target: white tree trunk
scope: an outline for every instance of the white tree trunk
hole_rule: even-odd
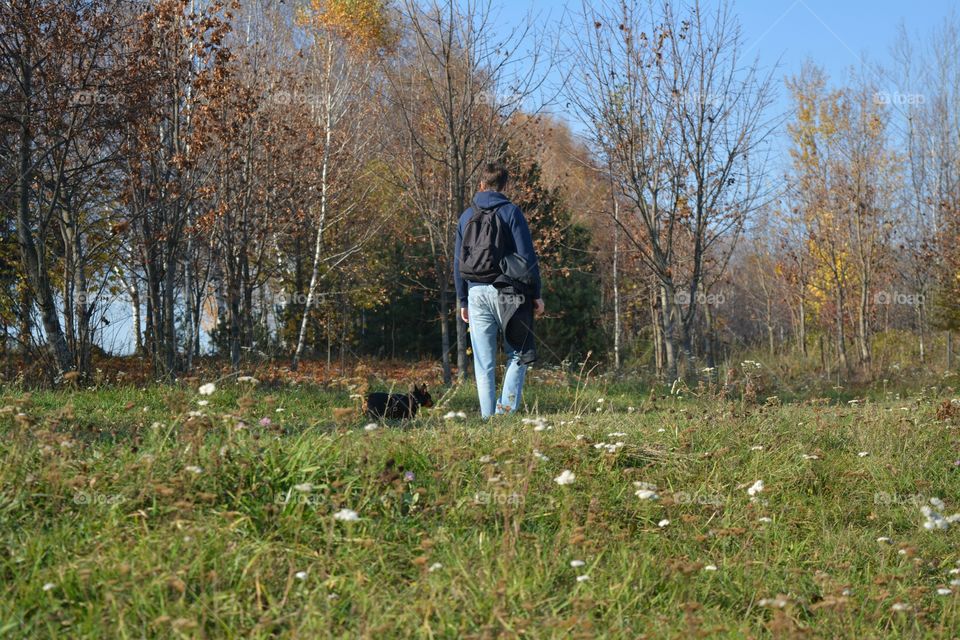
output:
[[[327,211],[328,173],[332,127],[331,117],[332,107],[332,99],[330,83],[331,79],[332,51],[332,40],[327,40],[327,65],[325,71],[325,112],[323,117],[324,135],[324,146],[322,158],[321,177],[321,197],[320,212],[314,250],[314,254],[311,275],[306,302],[301,322],[297,344],[291,367],[293,371],[297,369],[304,348],[309,315],[314,302],[322,251],[322,242]]]

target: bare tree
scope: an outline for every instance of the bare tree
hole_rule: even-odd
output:
[[[953,278],[957,262],[954,238],[957,232],[956,212],[960,211],[960,57],[960,26],[955,15],[950,15],[921,47],[916,47],[906,32],[902,29],[893,50],[894,65],[891,76],[900,89],[899,96],[906,96],[892,115],[900,118],[903,152],[907,161],[902,211],[904,221],[895,237],[901,248],[900,254],[910,289],[918,296],[914,311],[921,363],[927,356],[926,329],[932,318],[935,325],[947,331],[948,367],[952,364],[952,333],[960,324],[957,319]]]
[[[757,64],[742,61],[743,39],[728,2],[720,2],[715,10],[705,10],[697,0],[680,16],[666,0],[622,0],[597,4],[586,3],[569,37],[574,44],[567,58],[574,67],[569,90],[570,102],[593,132],[598,150],[607,157],[619,191],[631,204],[640,221],[641,235],[634,235],[621,223],[626,239],[637,249],[659,283],[659,316],[664,342],[666,375],[675,379],[681,350],[691,359],[690,329],[697,316],[706,255],[720,248],[720,239],[738,236],[748,215],[770,194],[764,180],[763,145],[777,122],[765,116],[773,96],[771,74],[763,74]]]
[[[108,1],[94,6],[78,1],[17,0],[0,4],[0,91],[4,97],[0,117],[3,129],[0,146],[3,168],[0,174],[11,179],[0,187],[0,194],[15,193],[16,232],[31,302],[22,311],[28,319],[33,301],[38,305],[45,338],[52,354],[56,371],[87,370],[95,296],[88,296],[88,279],[91,257],[98,249],[87,243],[110,215],[105,203],[109,189],[108,176],[116,161],[118,124],[123,116],[123,58],[119,46],[123,20],[117,4]],[[67,330],[61,323],[52,269],[63,251],[63,315]]]

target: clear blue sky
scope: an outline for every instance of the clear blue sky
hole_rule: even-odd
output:
[[[903,23],[911,34],[929,34],[958,4],[957,0],[741,0],[733,3],[743,28],[745,39],[765,63],[773,63],[781,56],[785,71],[791,73],[797,70],[804,59],[811,58],[826,68],[832,77],[839,77],[862,56],[875,60],[886,60],[890,47],[896,39],[899,25]]]
[[[740,0],[734,2],[735,11],[743,28],[745,42],[759,57],[762,64],[771,65],[780,60],[782,76],[792,75],[798,72],[804,60],[811,59],[827,71],[833,81],[842,82],[851,67],[859,67],[862,59],[882,64],[890,61],[890,49],[897,39],[901,24],[913,38],[929,36],[960,4],[957,0]],[[910,88],[893,86],[886,77],[875,77],[881,91],[908,92]]]
[[[758,56],[761,66],[769,67],[779,63],[778,80],[779,108],[785,112],[790,106],[782,80],[786,77],[798,73],[804,60],[811,59],[825,69],[833,82],[843,82],[851,68],[859,67],[862,59],[877,63],[890,61],[890,49],[896,40],[901,23],[914,38],[931,34],[951,13],[960,14],[960,0],[731,0],[734,12],[742,27],[744,42],[750,54]],[[582,7],[580,0],[494,0],[500,23],[505,26],[521,24],[529,12],[551,21],[559,21],[568,6],[575,14]],[[883,77],[874,77],[881,91],[909,93],[909,88],[894,86]],[[557,115],[562,115],[562,108],[553,108]],[[703,0],[708,7],[716,0]]]

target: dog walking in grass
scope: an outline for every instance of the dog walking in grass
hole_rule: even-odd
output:
[[[374,419],[384,418],[394,420],[413,419],[421,406],[429,408],[433,406],[432,397],[428,391],[425,383],[418,385],[412,385],[409,394],[394,394],[379,392],[369,393],[366,398],[366,412],[368,417]]]

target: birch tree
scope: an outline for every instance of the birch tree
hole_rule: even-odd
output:
[[[372,233],[365,234],[353,245],[325,255],[324,238],[331,221],[335,184],[348,185],[350,180],[349,172],[340,170],[339,183],[333,180],[334,163],[352,154],[357,155],[364,146],[370,144],[373,131],[370,121],[358,117],[367,107],[362,98],[367,96],[377,54],[390,47],[391,31],[385,4],[380,0],[312,0],[308,23],[314,27],[315,45],[312,50],[313,62],[321,71],[315,99],[311,101],[321,137],[319,204],[315,219],[316,231],[312,251],[312,263],[304,310],[292,361],[292,368],[296,369],[304,351],[309,317],[315,304],[322,265],[330,268],[341,263],[354,254]],[[351,207],[336,213],[342,216],[349,214]]]

